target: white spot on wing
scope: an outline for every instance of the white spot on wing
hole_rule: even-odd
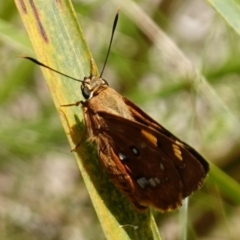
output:
[[[138,149],[134,147],[132,147],[132,152],[136,155],[140,154],[139,153]]]
[[[120,153],[119,154],[119,159],[122,161],[127,160],[127,158],[124,154]]]
[[[147,185],[150,185],[151,187],[155,187],[161,183],[160,179],[156,177],[155,178],[151,178],[147,180],[145,177],[143,177],[138,179],[137,180],[137,181],[140,186],[140,187],[144,189]]]
[[[152,187],[156,187],[157,185],[154,179],[152,178],[151,177],[148,181],[149,183]]]
[[[148,186],[148,182],[145,177],[143,177],[138,179],[137,180],[137,181],[140,186],[140,187],[144,189],[146,186],[147,184]]]
[[[161,162],[160,165],[161,170],[164,170],[165,168],[163,164]]]
[[[156,177],[154,179],[157,184],[160,184],[161,181]]]

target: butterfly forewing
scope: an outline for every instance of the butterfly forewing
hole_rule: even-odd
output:
[[[184,142],[175,136],[165,128],[159,124],[148,115],[142,110],[129,100],[125,98],[123,98],[124,101],[128,106],[135,121],[139,122],[146,126],[148,130],[154,129],[160,134],[157,138],[158,142],[157,144],[159,148],[162,148],[170,158],[170,159],[174,161],[176,165],[176,167],[180,168],[183,173],[184,191],[184,197],[190,194],[201,186],[209,170],[209,165],[205,159],[194,149]],[[156,135],[153,130],[152,134]],[[184,160],[183,162],[180,160]]]
[[[154,207],[161,211],[173,210],[180,206],[183,198],[189,195],[195,190],[199,188],[203,181],[208,170],[202,162],[206,162],[202,157],[200,160],[187,149],[195,150],[186,145],[152,119],[129,100],[124,98],[108,86],[83,104],[83,108],[84,116],[90,138],[96,141],[101,162],[103,166],[116,186],[128,197],[136,208],[140,210],[144,209],[148,206]]]
[[[127,119],[120,119],[114,115],[103,112],[98,114],[103,117],[108,127],[102,129],[111,140],[115,157],[111,158],[118,161],[115,165],[124,165],[127,174],[131,179],[134,185],[132,191],[132,195],[136,197],[139,203],[143,205],[153,206],[161,211],[172,210],[180,206],[183,198],[189,195],[195,190],[199,188],[205,176],[205,171],[200,162],[193,157],[181,144],[176,143],[171,139],[158,132],[143,125]]]

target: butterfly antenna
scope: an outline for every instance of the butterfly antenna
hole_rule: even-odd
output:
[[[112,30],[110,41],[107,53],[105,61],[101,72],[100,77],[102,77],[104,71],[109,55],[113,39],[113,38],[117,24],[119,15],[119,9],[118,7],[117,11],[114,21],[113,25]]]
[[[82,80],[77,79],[65,74],[54,69],[46,65],[31,57],[24,56],[20,56],[20,57],[31,61],[36,64],[46,68],[59,74],[71,79],[75,81],[82,82]]]

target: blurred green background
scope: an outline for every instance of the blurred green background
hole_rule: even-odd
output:
[[[120,10],[120,18],[109,60],[104,75],[111,86],[140,106],[153,117],[172,132],[201,152],[209,161],[214,163],[230,177],[228,178],[214,168],[204,187],[190,198],[188,219],[189,223],[189,239],[239,239],[240,194],[231,190],[238,186],[232,180],[240,181],[240,132],[239,123],[240,77],[240,53],[238,22],[240,18],[235,1],[227,1],[223,4],[219,1],[184,0],[146,1],[135,1],[141,11],[137,13],[127,0]],[[39,67],[15,57],[19,55],[35,56],[13,1],[0,1],[0,57],[1,65],[0,100],[0,239],[105,239],[74,159],[54,106]],[[100,70],[105,58],[113,21],[117,6],[117,1],[93,1],[73,1],[74,7],[82,24],[82,28],[95,60]],[[175,43],[196,70],[206,78],[208,85],[204,80],[192,84],[191,77],[183,78],[181,74],[184,70],[185,61],[181,59],[173,59],[174,54],[165,56],[163,49],[159,48],[159,40],[153,39],[155,29],[148,27],[145,13],[170,37],[165,47],[169,53],[172,48],[170,40]],[[162,238],[170,240],[179,238],[181,227],[179,223],[179,211],[171,213],[155,214]]]

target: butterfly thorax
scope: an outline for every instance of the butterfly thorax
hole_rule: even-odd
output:
[[[86,98],[85,106],[87,106],[88,111],[92,111],[92,114],[96,114],[99,112],[106,112],[123,117],[128,119],[133,120],[133,118],[131,114],[129,109],[125,103],[122,96],[117,92],[113,89],[109,87],[107,81],[103,79],[96,77],[91,77],[93,78],[88,78],[84,79],[84,80],[81,87],[83,96]]]

